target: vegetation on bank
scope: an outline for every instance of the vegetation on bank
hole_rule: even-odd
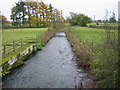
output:
[[[2,50],[2,58],[3,56],[2,61],[2,63],[7,61],[13,57],[14,56],[21,52],[21,50],[26,50],[24,49],[35,43],[36,41],[37,38],[41,38],[42,34],[46,32],[47,32],[48,28],[20,28],[18,29],[6,29],[5,31],[5,28],[2,32],[2,45],[3,43]],[[34,43],[30,43],[30,42],[34,42]],[[32,40],[29,40],[30,39]]]
[[[28,54],[24,56],[20,56],[20,52],[21,53],[26,50],[26,49],[32,45],[34,46],[32,47],[36,47],[32,49],[34,50],[29,52],[35,53],[37,51],[42,49],[48,41],[49,40],[54,36],[54,32],[52,30],[50,31],[45,30],[47,31],[42,32],[39,39],[33,43],[29,43],[28,41],[27,45],[26,45],[23,47],[22,47],[16,51],[14,52],[9,53],[11,54],[5,55],[7,56],[2,58],[2,63],[3,67],[2,74],[3,76],[10,73],[10,70],[16,67],[20,66],[24,64],[24,60],[25,60],[29,57],[31,53]],[[18,58],[16,62],[15,60],[15,62],[12,66],[12,68],[8,63],[8,61],[14,57],[17,56]],[[11,47],[10,45],[9,47]]]
[[[62,15],[62,11],[61,11],[54,7],[50,4],[48,5],[46,4],[42,1],[25,1],[19,0],[16,4],[15,2],[15,6],[12,7],[11,12],[11,16],[10,14],[11,20],[11,22],[10,23],[4,15],[0,15],[0,16],[2,23],[2,50],[1,50],[3,54],[2,60],[2,64],[5,69],[3,70],[6,70],[7,66],[9,66],[7,62],[13,57],[20,54],[23,51],[28,47],[32,45],[36,47],[38,49],[34,50],[33,51],[33,52],[37,50],[41,50],[42,48],[53,35],[54,37],[54,30],[57,29],[57,25],[59,24],[59,28],[65,21],[65,20]],[[3,73],[7,73],[6,71]],[[30,56],[28,55],[29,56],[24,56],[26,57]],[[18,62],[20,61],[18,60],[17,60]]]
[[[106,11],[106,20],[100,21],[102,20],[96,21],[93,22],[95,23],[90,23],[92,22],[91,18],[83,14],[69,13],[71,14],[67,21],[69,22],[68,24],[67,22],[68,27],[66,28],[65,29],[67,33],[68,38],[71,43],[71,45],[76,56],[77,56],[77,60],[76,60],[79,66],[83,68],[88,72],[90,77],[96,82],[93,86],[96,87],[108,88],[113,88],[117,87],[118,78],[117,74],[118,68],[117,64],[118,56],[118,51],[117,53],[118,45],[118,39],[117,35],[118,31],[113,27],[119,26],[116,24],[117,20],[116,22],[114,11],[112,14],[109,19],[107,16],[108,16],[108,11]],[[50,4],[51,5],[48,5],[41,1],[41,2],[34,1],[32,2],[24,2],[21,0],[15,4],[16,5],[12,7],[11,12],[11,18],[12,22],[9,22],[5,16],[1,15],[0,14],[0,18],[2,18],[2,24],[3,28],[19,28],[17,29],[3,29],[2,33],[3,37],[2,38],[3,45],[9,43],[9,46],[6,47],[10,47],[14,48],[13,40],[24,40],[29,38],[35,38],[36,40],[37,41],[28,42],[27,45],[18,50],[11,53],[5,57],[2,58],[2,63],[5,68],[5,70],[8,65],[8,60],[23,51],[28,47],[33,44],[37,46],[37,47],[38,48],[33,51],[34,52],[37,50],[41,50],[42,48],[45,44],[54,34],[54,32],[58,32],[61,31],[63,23],[65,22],[65,20],[62,15],[62,11],[59,10],[55,8]],[[19,66],[21,63],[16,62],[14,67]],[[44,27],[53,27],[51,28],[55,30],[55,31],[49,29]],[[8,71],[4,71],[3,75],[8,73]],[[77,27],[71,27],[70,29],[69,24]],[[88,28],[85,26],[94,27],[96,28]],[[101,28],[97,30],[96,26]],[[44,28],[35,28],[37,27],[42,27]],[[33,27],[31,28],[26,28],[28,27]],[[100,29],[102,28],[107,28],[105,29]],[[84,27],[79,27],[79,26],[83,26]],[[20,46],[20,42],[19,45],[17,46]],[[24,56],[27,57],[29,56]]]
[[[5,61],[8,60],[14,55],[20,52],[18,51],[20,50],[33,44],[36,44],[36,42],[45,43],[47,42],[44,40],[49,40],[49,34],[51,34],[49,30],[48,32],[48,28],[21,28],[19,29],[13,29],[15,30],[11,29],[3,30],[2,34],[3,32],[2,39],[3,37],[2,43],[3,41],[3,46],[7,46],[6,47],[2,49],[6,49],[6,53],[7,53],[7,49],[15,49],[13,48],[17,49],[17,47],[21,49],[18,50],[13,51],[15,52],[9,52],[9,55],[8,55],[2,58],[4,59],[1,60]],[[22,41],[22,43],[26,45],[22,45],[22,48],[21,46],[21,39]],[[16,43],[15,42],[15,41],[18,41],[16,40],[20,41],[20,42]],[[48,33],[48,36],[44,34]],[[16,44],[13,46],[14,43]],[[19,44],[20,44],[20,45],[16,45]],[[13,39],[14,41],[13,43]],[[40,40],[37,40],[38,39]]]
[[[71,31],[67,33],[68,38],[71,43],[74,52],[77,57],[77,61],[79,66],[83,68],[88,72],[90,77],[94,80],[96,84],[92,85],[95,87],[104,88],[113,88],[117,87],[116,85],[118,76],[117,75],[117,68],[116,64],[118,59],[117,50],[117,32],[116,30],[112,30],[98,29],[94,28],[78,27],[73,27],[69,30]]]

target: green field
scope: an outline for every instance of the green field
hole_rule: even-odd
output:
[[[2,35],[2,42],[4,43],[8,43],[13,41],[14,40],[25,39],[27,37],[35,38],[37,36],[35,35],[41,34],[49,29],[47,28],[21,28],[17,29],[9,29],[3,30]]]
[[[101,43],[104,41],[105,35],[106,30],[104,29],[88,28],[86,27],[72,27],[71,30],[74,34],[75,36],[76,34],[76,38],[77,37],[84,41],[88,42]]]
[[[90,72],[90,77],[93,79],[95,79],[95,81],[98,87],[112,87],[114,85],[114,81],[116,78],[115,76],[116,66],[115,66],[118,59],[118,53],[117,51],[118,47],[117,45],[118,39],[117,35],[118,36],[117,30],[99,29],[95,28],[79,27],[71,27],[71,32],[69,41],[70,40],[72,42],[73,50],[75,50],[76,55],[79,57],[77,61],[79,65],[79,62],[81,66],[85,64],[85,65],[87,64],[91,66],[87,68],[91,70],[88,73]],[[80,42],[76,39],[86,42],[84,44],[82,43],[77,43]],[[91,42],[95,42],[93,44],[89,43]],[[77,39],[76,38],[73,37],[77,37]],[[72,37],[73,39],[73,40],[71,39]],[[110,82],[112,83],[109,83]]]
[[[106,23],[107,26],[118,26],[118,23]],[[90,23],[86,25],[90,26],[88,25],[96,26],[96,23]],[[101,26],[105,26],[105,23],[98,23],[100,27]]]
[[[36,38],[37,35],[40,35],[49,29],[47,28],[21,28],[17,29],[9,29],[3,30],[2,35],[2,40],[3,44],[10,43],[14,41],[12,40],[18,40],[19,42],[20,39],[25,40],[28,38],[26,37],[35,38]],[[16,52],[12,52],[5,57],[5,59],[3,56],[2,60],[2,64],[3,63],[7,61],[12,57],[23,51],[28,47],[31,45],[28,45],[30,44],[26,45],[22,48],[18,49]],[[7,45],[6,50],[8,49],[12,49],[14,47],[12,46],[8,46]],[[16,46],[16,48],[18,47],[20,46]]]

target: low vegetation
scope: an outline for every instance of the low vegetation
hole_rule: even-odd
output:
[[[2,32],[2,39],[3,45],[2,56],[3,54],[2,62],[6,62],[8,60],[12,57],[16,55],[22,50],[23,50],[27,47],[28,47],[32,44],[34,43],[30,43],[28,42],[33,42],[33,38],[35,43],[36,41],[36,37],[37,39],[39,35],[39,39],[40,38],[42,34],[46,32],[48,29],[49,28],[20,28],[18,29],[6,29],[5,31],[5,28]],[[32,39],[32,41],[29,40]]]
[[[58,22],[60,26],[61,25],[65,22],[65,20],[62,15],[62,12],[56,8],[54,7],[50,4],[48,5],[46,4],[42,1],[24,1],[20,0],[14,4],[16,5],[11,7],[11,13],[10,17],[11,21],[10,23],[4,15],[0,15],[0,16],[2,23],[2,29],[3,27],[2,34],[2,64],[5,71],[8,64],[8,60],[9,60],[13,57],[20,54],[22,52],[28,47],[32,45],[34,47],[35,45],[35,50],[32,51],[34,52],[37,50],[41,50],[42,48],[53,35],[54,37],[54,29],[57,29],[56,26]],[[6,71],[3,73],[5,74],[8,72]],[[30,56],[28,55],[29,56],[24,56],[26,57]],[[18,62],[20,61],[18,60],[17,60]]]
[[[6,72],[8,65],[8,60],[24,51],[26,48],[32,45],[36,45],[36,49],[32,51],[34,52],[38,50],[41,50],[42,48],[54,34],[56,32],[66,31],[67,32],[67,36],[70,42],[76,57],[76,61],[80,67],[84,68],[88,73],[90,78],[96,83],[93,83],[93,87],[106,88],[116,88],[119,81],[117,80],[118,78],[117,74],[118,70],[118,66],[116,65],[118,62],[118,51],[117,53],[118,45],[118,34],[117,27],[118,29],[118,24],[116,24],[117,20],[116,21],[114,10],[111,15],[112,16],[108,17],[109,12],[107,9],[106,13],[105,20],[97,20],[92,21],[92,19],[86,15],[84,14],[71,12],[66,22],[65,27],[62,26],[65,22],[62,11],[59,10],[55,8],[50,4],[48,5],[43,2],[44,1],[37,2],[39,1],[28,1],[28,2],[20,0],[13,7],[12,6],[10,18],[11,16],[11,22],[7,20],[7,19],[4,15],[0,15],[0,16],[2,23],[3,30],[2,31],[2,47],[4,55],[4,57],[2,57],[2,62],[4,73],[2,73],[3,75],[7,74],[9,70],[7,71]],[[6,48],[10,51],[10,46],[13,50],[11,51],[13,52],[8,55],[6,55]],[[16,62],[14,67],[15,67],[20,64],[18,59],[17,65]],[[15,46],[16,47],[20,47],[20,49],[16,50]],[[45,27],[52,27],[52,30],[47,28]],[[14,42],[18,40],[20,40],[20,42],[16,43]],[[26,40],[31,40],[26,42],[23,41]],[[23,45],[26,44],[25,46]]]
[[[44,31],[40,33],[40,31],[38,34],[37,32],[35,33],[34,31],[33,35],[30,36],[32,36],[36,39],[33,41],[29,41],[31,42],[26,43],[26,45],[21,47],[15,51],[10,52],[9,54],[5,55],[6,56],[2,58],[2,63],[3,67],[2,74],[4,76],[9,73],[11,72],[9,71],[13,68],[20,66],[24,64],[24,60],[26,60],[29,56],[29,54],[28,54],[23,57],[18,55],[20,55],[20,53],[21,53],[26,50],[26,49],[32,45],[34,46],[32,47],[37,47],[32,49],[34,50],[30,52],[34,53],[38,50],[41,50],[45,45],[48,41],[50,39],[54,36],[54,32],[51,30],[49,31],[45,29],[42,30]],[[12,68],[9,68],[9,66],[8,61],[13,57],[15,57],[16,56],[22,57],[20,58],[14,63]],[[9,47],[10,50],[10,47],[13,47],[13,45],[11,45],[7,47]],[[36,34],[37,34],[37,38],[36,35]],[[14,46],[17,47],[19,46]]]
[[[31,43],[27,42],[27,44],[25,40],[29,39],[29,38],[34,39],[38,38],[39,35],[40,40],[42,36],[46,36],[42,34],[45,34],[46,32],[49,33],[47,32],[48,28],[21,28],[17,29],[9,29],[3,30],[2,34],[3,40],[2,41],[4,46],[5,44],[6,46],[5,50],[6,48],[6,52],[7,54],[7,49],[11,50],[12,48],[13,50],[13,45],[12,44],[10,45],[6,45],[7,44],[13,43],[13,39],[15,41],[19,40],[17,41],[21,41],[22,39],[22,43],[26,43],[26,45],[23,45],[23,47],[15,46],[15,50],[17,47],[20,49],[18,50],[17,50],[14,52],[9,53],[8,55],[2,58],[2,62],[6,62],[8,60],[12,57],[16,55],[18,53],[22,51],[27,47],[28,47],[33,44],[35,43]],[[49,35],[48,34],[48,38],[47,41],[49,39]],[[30,42],[34,42],[32,41],[31,41],[29,40]]]
[[[69,33],[68,34],[69,42],[70,40],[74,52],[77,57],[77,61],[79,66],[83,68],[88,72],[90,77],[95,81],[95,85],[94,83],[93,87],[107,88],[106,87],[114,88],[116,87],[117,77],[117,68],[116,63],[118,59],[117,52],[117,30],[112,30],[98,29],[94,28],[78,27],[72,27]]]

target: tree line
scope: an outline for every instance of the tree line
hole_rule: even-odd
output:
[[[73,12],[70,12],[70,17],[67,18],[68,22],[73,26],[77,25],[82,26],[87,26],[87,23],[91,23],[92,22],[91,18],[85,15],[86,14],[80,14],[82,13],[78,14]]]
[[[44,27],[48,26],[52,24],[54,25],[59,22],[61,22],[61,23],[65,21],[65,20],[62,15],[62,11],[59,10],[55,8],[50,4],[48,5],[43,2],[44,1],[37,2],[39,1],[21,1],[23,0],[19,1],[15,4],[16,5],[12,7],[11,11],[11,15],[10,15],[12,22],[11,22],[14,27]]]
[[[109,18],[107,15],[107,20],[105,16],[105,20],[92,20],[91,18],[84,14],[80,13],[78,13],[70,12],[70,15],[67,19],[68,22],[73,26],[78,25],[79,26],[83,26],[83,27],[87,26],[88,22],[89,23],[95,22],[98,26],[98,23],[106,23],[104,22],[111,23],[116,23],[117,22],[114,11],[112,11],[114,12],[110,11],[111,13]],[[110,12],[107,10],[106,13],[107,14]]]

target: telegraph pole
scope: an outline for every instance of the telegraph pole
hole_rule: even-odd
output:
[[[94,15],[94,24],[95,22],[95,13]]]

